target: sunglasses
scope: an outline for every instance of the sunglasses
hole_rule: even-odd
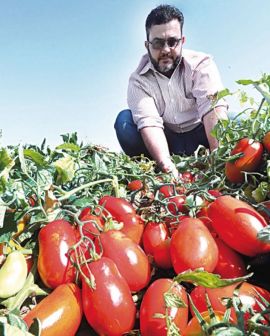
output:
[[[177,39],[177,38],[172,37],[165,40],[166,39],[161,39],[157,38],[153,40],[151,41],[153,42],[148,41],[149,44],[151,44],[153,49],[156,50],[160,50],[164,48],[166,44],[169,48],[173,49],[176,48],[179,43],[182,39],[182,38]]]

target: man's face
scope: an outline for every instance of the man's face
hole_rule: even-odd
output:
[[[181,58],[182,48],[185,38],[182,37],[180,24],[178,20],[175,19],[165,24],[158,25],[154,25],[150,28],[149,35],[149,41],[145,41],[145,45],[148,51],[149,56],[153,65],[157,71],[168,77],[170,77],[178,64]],[[156,49],[159,45],[164,47]],[[164,40],[168,41],[164,46]],[[175,45],[171,46],[175,40]],[[177,41],[182,38],[179,42]]]

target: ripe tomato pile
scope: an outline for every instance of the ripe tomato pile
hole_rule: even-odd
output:
[[[248,118],[221,120],[212,133],[220,140],[220,147],[211,153],[202,147],[191,157],[172,156],[180,174],[177,179],[159,171],[154,162],[145,157],[133,158],[109,151],[101,146],[79,144],[76,133],[62,136],[64,142],[52,150],[45,142],[41,146],[29,145],[10,146],[0,149],[0,323],[0,333],[4,335],[80,336],[95,335],[109,336],[132,335],[150,336],[235,335],[270,335],[270,278],[267,271],[270,264],[270,104],[265,89],[270,87],[270,76],[265,76],[259,81],[243,81],[239,84],[251,84],[258,87],[263,95],[261,103],[255,108],[250,108]]]

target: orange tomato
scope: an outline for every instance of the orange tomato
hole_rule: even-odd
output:
[[[82,310],[81,291],[79,287],[73,283],[65,284],[59,286],[51,293],[36,305],[24,318],[24,320],[29,328],[32,323],[34,318],[38,318],[41,323],[41,332],[42,336],[55,336],[57,335],[74,336],[78,330],[82,317]]]

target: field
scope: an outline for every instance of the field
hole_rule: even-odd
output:
[[[212,133],[219,141],[219,148],[212,152],[200,146],[192,157],[172,156],[179,171],[179,178],[160,172],[154,162],[144,156],[131,158],[122,153],[115,153],[101,146],[80,143],[77,133],[62,135],[62,143],[52,149],[44,141],[40,146],[28,145],[0,147],[0,335],[79,335],[140,335],[144,336],[213,335],[270,335],[270,279],[267,271],[270,263],[270,76],[264,75],[259,81],[244,80],[238,81],[240,87],[254,86],[261,95],[261,101],[255,102],[242,91],[237,93],[240,100],[249,106],[232,118],[219,122]],[[228,90],[223,90],[215,99],[232,95]]]

